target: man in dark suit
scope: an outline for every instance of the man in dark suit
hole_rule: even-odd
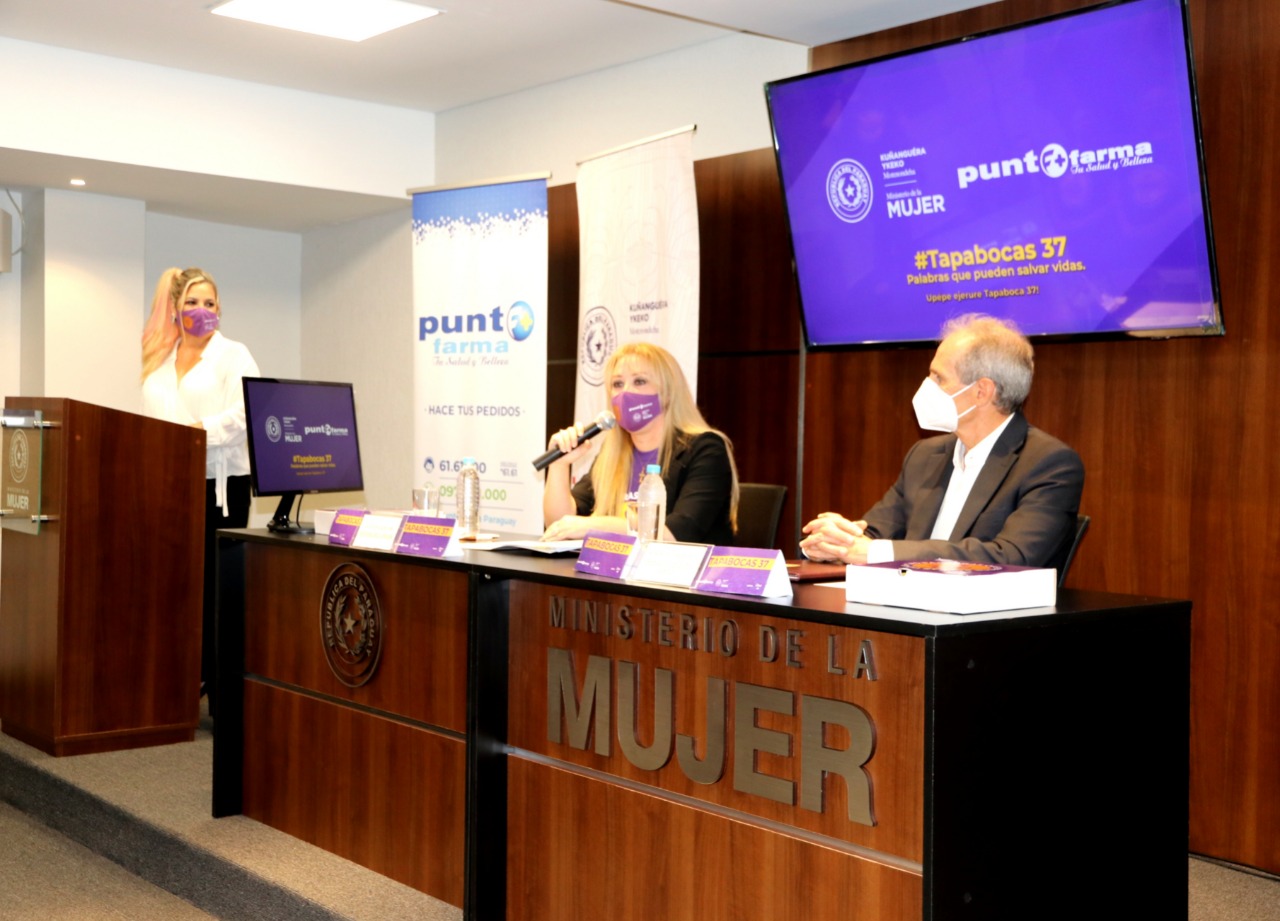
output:
[[[950,433],[918,441],[907,454],[898,480],[860,521],[850,521],[833,512],[825,512],[805,526],[801,549],[809,558],[854,563],[941,558],[1029,566],[1060,566],[1073,538],[1084,477],[1083,464],[1073,449],[1027,423],[1020,410],[1030,390],[1034,366],[1032,346],[1011,324],[973,313],[948,322],[928,374],[912,402],[921,428]]]

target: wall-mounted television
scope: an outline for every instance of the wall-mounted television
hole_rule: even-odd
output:
[[[1013,320],[1030,336],[1085,337],[1220,335],[1223,330],[1185,0],[1121,0],[1104,5],[920,49],[770,83],[765,87],[793,248],[806,340],[813,347],[909,343],[934,340],[946,318],[977,311]]]
[[[282,497],[268,528],[277,531],[306,530],[290,519],[290,510],[301,494],[356,491],[364,489],[352,384],[344,383],[304,381],[259,377],[244,377],[243,384],[252,484],[255,495]]]

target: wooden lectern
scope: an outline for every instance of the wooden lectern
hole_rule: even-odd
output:
[[[7,397],[5,410],[39,410],[43,426],[29,434],[39,440],[38,469],[26,470],[27,435],[2,458],[38,490],[38,533],[22,533],[7,516],[24,515],[29,522],[35,509],[7,509],[0,560],[0,730],[52,755],[72,755],[192,740],[198,722],[206,436],[200,430],[68,399]],[[26,505],[7,468],[2,481],[13,505]]]

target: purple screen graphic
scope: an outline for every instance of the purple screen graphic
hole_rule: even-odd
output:
[[[813,346],[933,340],[946,318],[975,311],[1013,319],[1028,335],[1219,333],[1221,328],[1181,0],[1136,0],[894,57],[772,83],[766,87],[808,338]]]
[[[259,495],[359,490],[363,488],[362,473],[356,425],[353,390],[350,384],[294,381],[262,378],[244,378],[244,392],[254,490]]]

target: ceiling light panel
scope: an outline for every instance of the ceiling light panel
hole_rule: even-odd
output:
[[[440,10],[398,0],[230,0],[210,10],[214,14],[277,27],[356,42],[435,16]]]

